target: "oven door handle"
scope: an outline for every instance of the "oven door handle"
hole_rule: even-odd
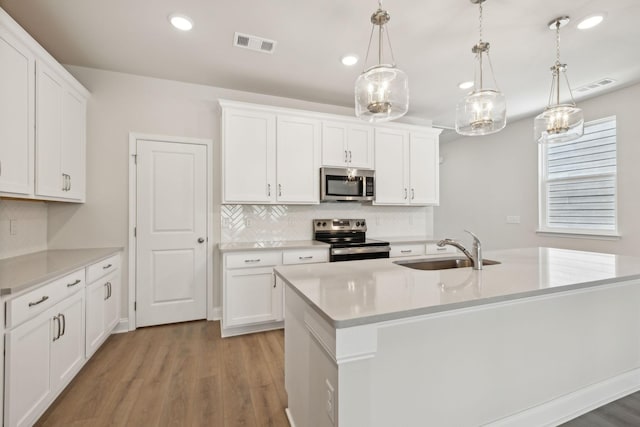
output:
[[[339,248],[331,248],[331,255],[347,255],[354,254],[377,253],[382,253],[390,251],[390,246],[367,246],[363,247]]]

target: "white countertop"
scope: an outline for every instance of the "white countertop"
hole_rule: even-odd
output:
[[[25,255],[0,260],[0,295],[13,294],[45,283],[106,258],[123,249],[121,248],[88,248],[86,249],[54,250],[42,251]]]
[[[321,315],[337,328],[352,326],[421,315],[480,305],[631,280],[640,279],[640,258],[607,254],[548,248],[527,248],[486,252],[483,258],[501,261],[498,265],[485,266],[483,270],[478,271],[468,268],[428,271],[417,270],[394,264],[394,259],[383,259],[276,267],[275,272]]]
[[[255,242],[241,242],[219,243],[219,250],[224,253],[227,252],[234,252],[252,250],[286,249],[329,248],[330,245],[325,243],[313,240],[292,240],[288,241],[277,241]]]

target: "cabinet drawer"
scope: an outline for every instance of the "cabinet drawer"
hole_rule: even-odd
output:
[[[424,244],[417,244],[399,244],[401,245],[392,244],[390,250],[390,258],[409,256],[424,255],[425,251],[425,247]]]
[[[119,253],[110,257],[91,265],[92,266],[87,267],[86,276],[87,283],[92,283],[96,280],[114,271],[120,267],[120,255]]]
[[[225,257],[225,268],[236,268],[259,267],[280,265],[282,262],[282,251],[256,251],[254,252],[247,252],[232,254],[227,254]]]
[[[12,328],[33,317],[47,309],[62,299],[71,294],[84,287],[85,283],[85,270],[81,269],[24,294],[7,302],[6,325],[7,329]]]
[[[428,255],[441,254],[457,254],[458,252],[456,248],[448,245],[443,247],[438,247],[436,243],[427,243],[426,246],[426,254]]]
[[[329,248],[325,249],[307,249],[285,250],[283,253],[283,264],[294,264],[317,263],[328,262],[329,258]]]

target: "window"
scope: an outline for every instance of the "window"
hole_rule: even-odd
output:
[[[584,136],[576,140],[558,144],[545,144],[540,146],[540,185],[539,192],[540,200],[539,231],[575,234],[600,235],[617,235],[617,201],[616,117],[610,117],[584,124]]]

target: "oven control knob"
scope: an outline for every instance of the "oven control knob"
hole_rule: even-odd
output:
[[[362,220],[361,225],[364,226],[366,225],[364,220],[363,222]]]
[[[328,223],[324,222],[323,221],[322,226],[326,226],[327,224]]]
[[[317,222],[317,226],[321,226],[322,223],[321,222]]]
[[[360,226],[360,222],[358,222],[360,221],[356,222],[356,226],[359,227]]]

